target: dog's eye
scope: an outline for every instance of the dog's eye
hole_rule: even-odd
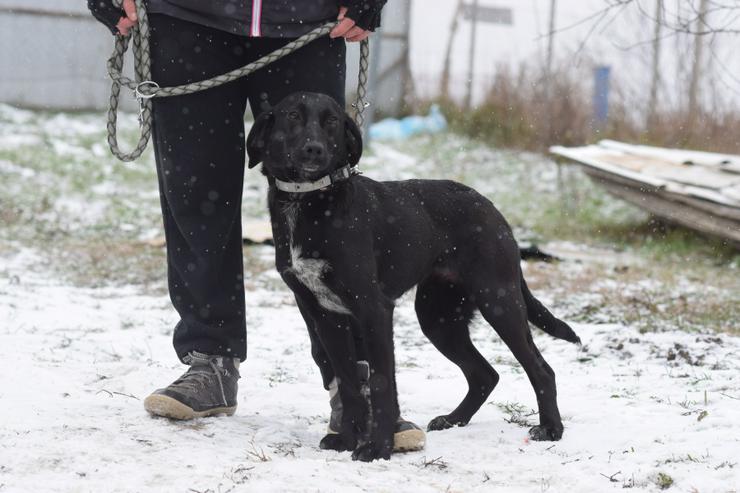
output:
[[[329,116],[326,120],[326,124],[330,126],[333,126],[337,124],[339,120],[338,119],[336,116]]]
[[[289,120],[299,120],[300,118],[300,113],[297,111],[290,111],[287,116]]]

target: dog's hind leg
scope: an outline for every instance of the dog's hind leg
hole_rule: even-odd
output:
[[[441,353],[460,368],[469,384],[468,394],[451,414],[436,417],[428,425],[428,431],[438,430],[466,425],[482,405],[495,387],[499,379],[498,374],[477,350],[471,341],[468,326],[475,310],[475,304],[461,286],[439,276],[432,276],[418,284],[415,304],[417,315],[423,332]]]
[[[525,371],[535,391],[539,409],[540,425],[530,428],[530,436],[535,440],[559,440],[563,432],[563,427],[557,404],[555,376],[553,371],[542,356],[533,341],[527,318],[527,311],[519,280],[515,279],[509,283],[482,289],[474,289],[478,295],[476,302],[483,316],[493,327],[512,352]]]

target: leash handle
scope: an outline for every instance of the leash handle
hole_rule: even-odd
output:
[[[140,88],[151,82],[151,66],[149,46],[149,26],[147,13],[143,0],[135,0],[136,11],[139,21],[130,30],[128,35],[116,35],[113,54],[107,62],[108,72],[112,79],[107,120],[107,141],[112,154],[120,160],[126,162],[134,161],[144,152],[150,139],[152,131],[152,108],[151,97],[140,92]],[[123,85],[133,90],[136,98],[139,103],[139,118],[140,136],[135,148],[130,152],[126,153],[120,149],[117,137],[117,126],[120,92]],[[125,54],[128,49],[130,41],[133,45],[135,83],[133,88],[126,84],[122,76]],[[116,0],[116,4],[121,7],[123,1]]]
[[[130,162],[141,156],[148,144],[152,131],[152,97],[166,97],[190,94],[219,86],[250,74],[290,54],[316,39],[326,35],[337,25],[339,21],[332,21],[311,31],[280,48],[244,66],[218,76],[201,81],[172,87],[161,87],[151,79],[151,64],[149,44],[149,23],[144,0],[135,0],[138,23],[130,29],[128,36],[117,35],[113,53],[107,63],[107,70],[112,82],[107,125],[107,140],[112,154],[121,161]],[[117,117],[122,86],[130,89],[139,103],[139,115],[140,137],[134,149],[127,153],[120,149],[117,138]],[[363,111],[370,104],[366,101],[369,64],[369,39],[361,41],[360,50],[361,54],[358,81],[357,99],[353,106],[355,110],[354,120],[361,129],[364,123]],[[123,76],[124,57],[131,41],[133,47],[135,79]],[[119,8],[123,1],[115,0]]]

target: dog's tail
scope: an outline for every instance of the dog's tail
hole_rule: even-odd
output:
[[[530,291],[522,275],[521,285],[524,298],[526,305],[528,320],[536,326],[552,336],[570,342],[580,344],[581,340],[575,333],[571,327],[561,320],[557,318],[538,300],[533,295]]]

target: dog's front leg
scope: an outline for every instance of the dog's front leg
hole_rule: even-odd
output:
[[[357,369],[356,344],[351,325],[353,321],[349,316],[324,311],[318,316],[315,327],[318,338],[324,352],[330,363],[338,385],[338,390],[343,409],[342,414],[341,431],[336,439],[331,439],[331,445],[322,440],[322,447],[337,450],[354,450],[363,439],[370,411],[365,398],[361,393],[361,387]]]
[[[392,452],[395,426],[399,416],[395,378],[395,365],[392,327],[393,303],[379,294],[376,298],[376,302],[364,304],[358,313],[360,322],[364,327],[364,338],[365,348],[370,366],[369,384],[371,408],[371,417],[362,436],[367,438],[362,439],[353,453],[353,460],[370,461],[381,458],[389,459]]]
[[[288,269],[281,272],[283,279],[295,294],[297,304],[311,334],[312,350],[321,370],[326,388],[330,381],[336,378],[340,398],[343,407],[341,431],[329,444],[322,440],[321,447],[339,451],[344,450],[350,451],[356,448],[361,430],[361,423],[365,421],[369,410],[361,394],[356,365],[356,345],[352,325],[354,321],[349,311],[345,309],[341,311],[330,310],[321,304],[320,300],[292,270]],[[323,359],[328,359],[328,366]]]

